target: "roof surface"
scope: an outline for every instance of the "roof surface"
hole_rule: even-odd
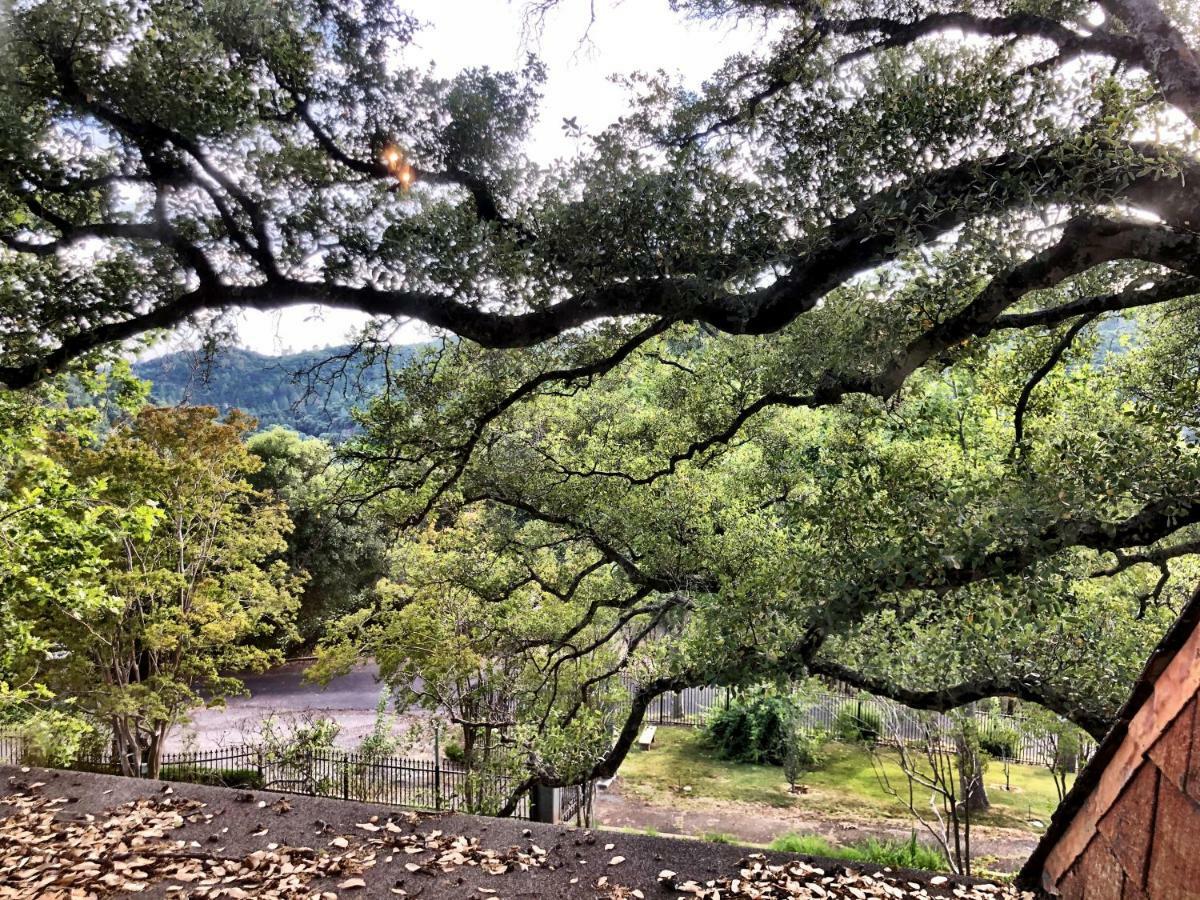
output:
[[[721,897],[984,897],[1017,896],[1013,890],[921,872],[883,870],[717,844],[451,814],[423,815],[372,804],[54,770],[0,768],[0,898],[34,897],[49,900],[76,886],[84,896],[134,890],[146,897],[273,897],[372,898],[619,898]]]

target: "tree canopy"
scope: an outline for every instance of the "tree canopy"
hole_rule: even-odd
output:
[[[6,512],[0,560],[0,618],[6,625],[0,657],[6,687],[0,698],[59,713],[76,713],[111,736],[116,759],[125,774],[157,773],[167,735],[194,706],[219,703],[242,688],[235,674],[281,661],[281,653],[256,646],[257,638],[291,630],[300,576],[268,558],[285,548],[284,535],[292,528],[283,507],[245,480],[263,464],[242,442],[250,421],[237,412],[220,422],[212,408],[141,408],[100,433],[85,426],[49,429],[56,413],[68,422],[81,416],[75,411],[35,406],[27,418],[37,425],[14,428],[20,451],[5,455],[0,499]]]
[[[821,674],[924,709],[945,710],[997,695],[1034,701],[1099,736],[1105,732],[1136,673],[1196,578],[1195,529],[1187,514],[1200,460],[1186,429],[1195,409],[1196,380],[1160,384],[1162,356],[1174,352],[1196,311],[1180,308],[1168,314],[1168,328],[1147,314],[1133,340],[1089,326],[1058,354],[1066,330],[977,348],[943,371],[918,373],[897,399],[857,398],[834,407],[767,409],[725,440],[688,452],[690,436],[730,414],[778,364],[780,339],[711,335],[693,326],[650,337],[611,373],[583,376],[493,416],[498,397],[553,361],[531,351],[514,372],[511,354],[461,344],[429,354],[399,374],[390,393],[373,401],[348,456],[360,466],[362,489],[397,523],[432,522],[413,539],[455,562],[404,568],[402,618],[410,627],[421,597],[437,596],[453,617],[483,609],[468,631],[473,642],[529,661],[524,681],[499,679],[517,693],[493,721],[572,725],[622,680],[633,685],[616,745],[596,758],[595,774],[612,773],[637,734],[645,704],[664,691],[707,682],[736,685]],[[363,645],[401,671],[455,655],[454,641],[398,641],[402,620],[385,608],[376,614],[377,632],[357,619],[342,637],[368,627]],[[1059,362],[1034,382],[1027,380],[1031,360]],[[1026,397],[1018,429],[1012,407]]]
[[[597,321],[637,317],[701,323],[733,334],[791,333],[823,351],[787,369],[757,403],[829,404],[852,394],[892,395],[915,370],[995,331],[1053,326],[1087,314],[1169,301],[1196,292],[1194,127],[1200,118],[1200,74],[1191,3],[1168,9],[1151,0],[974,4],[967,12],[937,3],[675,0],[680,13],[711,17],[763,16],[780,36],[764,52],[725,60],[698,94],[657,75],[641,80],[629,115],[591,139],[577,158],[535,167],[523,151],[545,70],[535,62],[511,74],[476,68],[442,79],[403,62],[417,23],[393,3],[232,0],[144,3],[46,1],[10,6],[4,16],[0,135],[5,349],[0,382],[17,387],[111,342],[234,307],[266,309],[313,302],[423,320],[490,347],[528,347]],[[863,275],[891,272],[871,301],[858,286]],[[826,304],[847,309],[840,329],[815,321]]]

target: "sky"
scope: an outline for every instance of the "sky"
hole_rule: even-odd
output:
[[[608,76],[661,69],[697,85],[732,53],[750,50],[764,38],[761,26],[746,23],[736,28],[689,20],[671,11],[666,0],[595,0],[596,19],[589,28],[591,0],[564,0],[547,17],[540,35],[530,36],[523,27],[524,0],[409,0],[405,4],[425,25],[408,60],[411,64],[432,60],[439,73],[448,75],[464,67],[483,65],[509,70],[522,65],[528,52],[535,52],[549,68],[539,120],[533,130],[526,151],[536,162],[547,163],[572,152],[576,143],[563,134],[562,119],[574,117],[585,133],[596,133],[625,111],[627,94]],[[367,317],[349,311],[299,307],[275,312],[242,312],[238,321],[239,344],[269,355],[342,343]],[[430,333],[417,322],[403,326],[392,339],[398,342],[421,340]]]

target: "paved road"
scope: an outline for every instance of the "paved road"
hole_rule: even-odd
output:
[[[378,669],[374,663],[359,666],[346,675],[333,679],[325,688],[304,679],[304,672],[309,667],[309,662],[293,662],[267,672],[241,677],[251,695],[230,700],[230,708],[267,708],[296,712],[310,710],[354,710],[371,712],[375,711],[383,686],[377,679]]]
[[[286,726],[303,723],[307,719],[322,717],[334,719],[342,728],[337,741],[339,746],[354,747],[372,730],[383,685],[376,680],[378,671],[374,664],[360,665],[346,675],[333,679],[325,689],[303,678],[308,662],[293,662],[268,672],[242,677],[250,696],[230,698],[225,709],[203,709],[195,711],[190,725],[177,729],[168,740],[168,750],[198,749],[209,750],[254,741],[264,719],[273,715]],[[396,716],[394,731],[402,731],[423,717],[415,711]]]

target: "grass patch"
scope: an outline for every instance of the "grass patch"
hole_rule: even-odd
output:
[[[710,832],[702,835],[701,839],[707,842],[721,844],[732,844],[737,842],[737,838],[730,834],[719,832]]]
[[[938,871],[947,869],[947,861],[941,853],[917,841],[915,835],[908,841],[879,840],[872,838],[846,846],[835,845],[817,835],[788,834],[778,838],[769,845],[771,850],[857,862],[867,862],[882,866]]]
[[[867,749],[859,745],[832,743],[825,747],[826,760],[817,771],[805,774],[800,781],[809,788],[808,794],[790,794],[781,767],[723,761],[706,744],[700,729],[659,727],[652,750],[631,752],[620,769],[623,789],[648,802],[674,806],[683,798],[754,803],[780,808],[797,808],[828,817],[908,818],[908,813],[881,789]],[[1046,822],[1058,802],[1052,778],[1045,768],[1016,765],[1011,767],[1011,791],[1004,791],[1001,764],[992,762],[984,778],[993,808],[975,821],[979,824],[1037,830],[1030,820]],[[894,762],[886,763],[893,785],[903,789],[904,777]]]
[[[725,761],[717,758],[713,750],[704,745],[700,729],[668,728],[660,726],[652,749],[648,751],[633,750],[626,758],[619,772],[623,789],[651,802],[693,797],[762,803],[781,808],[793,807],[797,798],[789,793],[780,767]]]

